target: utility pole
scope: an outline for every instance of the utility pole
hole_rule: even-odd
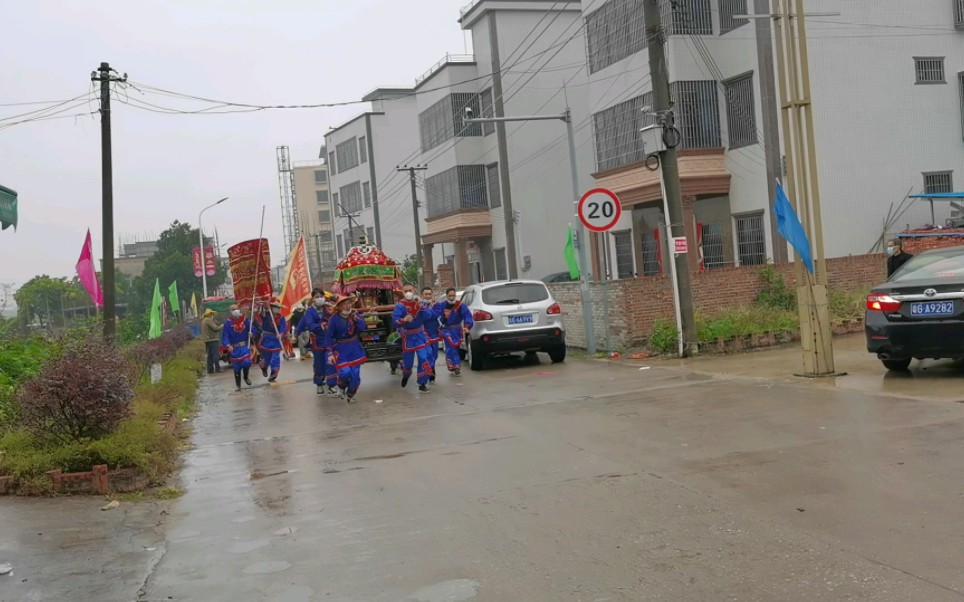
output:
[[[419,287],[423,286],[422,262],[421,253],[421,242],[420,221],[418,209],[419,205],[417,198],[417,192],[415,175],[416,171],[424,171],[429,168],[426,166],[412,166],[396,167],[397,172],[409,171],[413,210],[414,224],[416,243],[416,271]]]
[[[114,256],[113,225],[112,160],[110,110],[110,82],[127,81],[127,75],[120,76],[106,62],[102,62],[97,70],[91,73],[91,81],[100,82],[101,99],[100,103],[102,154],[102,237],[103,241],[102,254],[103,267],[102,271],[104,306],[104,336],[107,341],[113,341],[116,329],[115,279]]]
[[[648,44],[649,63],[653,92],[653,111],[664,119],[664,123],[673,124],[668,70],[665,58],[665,46],[666,35],[661,22],[660,6],[658,0],[642,0],[644,7],[644,19]],[[678,284],[678,292],[682,327],[683,357],[690,357],[698,354],[698,343],[691,283],[691,275],[686,254],[674,254],[674,262]],[[668,146],[661,154],[660,161],[664,176],[668,211],[667,221],[670,229],[675,228],[685,236],[685,227],[682,203],[677,151],[675,147]],[[672,241],[668,241],[670,245],[669,252],[674,253]]]

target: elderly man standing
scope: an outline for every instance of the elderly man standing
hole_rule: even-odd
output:
[[[201,325],[201,335],[205,343],[207,358],[207,374],[221,372],[220,363],[220,354],[221,332],[224,326],[218,323],[215,319],[216,312],[208,308],[204,313]]]

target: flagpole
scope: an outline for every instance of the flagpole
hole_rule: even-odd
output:
[[[249,322],[248,345],[250,350],[253,326],[253,320],[255,303],[257,296],[257,289],[260,272],[260,266],[262,254],[263,242],[263,230],[266,206],[263,205],[260,229],[259,232],[259,243],[256,258],[256,267],[252,295],[251,308],[249,314]]]

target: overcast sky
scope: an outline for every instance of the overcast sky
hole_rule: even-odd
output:
[[[465,0],[230,0],[93,0],[86,2],[35,0],[28,2],[3,2],[0,104],[69,99],[91,91],[90,73],[104,60],[136,82],[197,96],[250,104],[307,104],[356,100],[378,86],[407,85],[448,52],[463,53],[465,40],[456,19]],[[199,209],[227,195],[231,200],[204,214],[206,232],[217,226],[222,245],[257,237],[262,204],[267,206],[265,233],[271,242],[273,264],[283,261],[280,201],[275,156],[277,145],[290,145],[293,160],[316,159],[325,131],[364,110],[366,105],[319,109],[266,111],[225,115],[162,115],[114,101],[112,105],[115,237],[150,239],[176,219],[196,225]],[[99,117],[95,115],[34,122],[0,129],[0,183],[19,193],[19,228],[0,232],[0,282],[23,283],[35,275],[72,276],[87,228],[92,230],[96,259],[101,260],[101,166]],[[130,89],[120,95],[182,110],[209,107]],[[0,120],[36,109],[42,106],[0,106]],[[93,100],[64,115],[97,110]]]

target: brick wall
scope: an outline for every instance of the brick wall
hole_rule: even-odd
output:
[[[610,335],[616,348],[628,348],[648,338],[656,320],[675,320],[671,280],[667,275],[620,280],[609,283],[608,287]],[[749,305],[754,302],[761,289],[760,273],[766,266],[724,268],[692,274],[692,286],[695,305],[698,312],[712,314],[724,308]],[[836,258],[827,261],[829,288],[839,290],[852,290],[877,285],[886,278],[886,256],[881,254]],[[563,308],[569,346],[585,348],[585,333],[583,323],[580,283],[549,284],[554,296]],[[606,334],[602,300],[602,285],[592,284],[591,288],[597,344],[601,347]],[[773,267],[785,276],[788,286],[796,286],[796,270],[793,264],[778,264]]]
[[[937,231],[930,230],[921,231],[917,230],[906,231],[900,235],[903,245],[903,249],[910,254],[918,254],[930,250],[941,248],[964,245],[964,229],[945,229]],[[914,234],[926,234],[929,236],[913,237]],[[933,234],[943,234],[935,236]]]

